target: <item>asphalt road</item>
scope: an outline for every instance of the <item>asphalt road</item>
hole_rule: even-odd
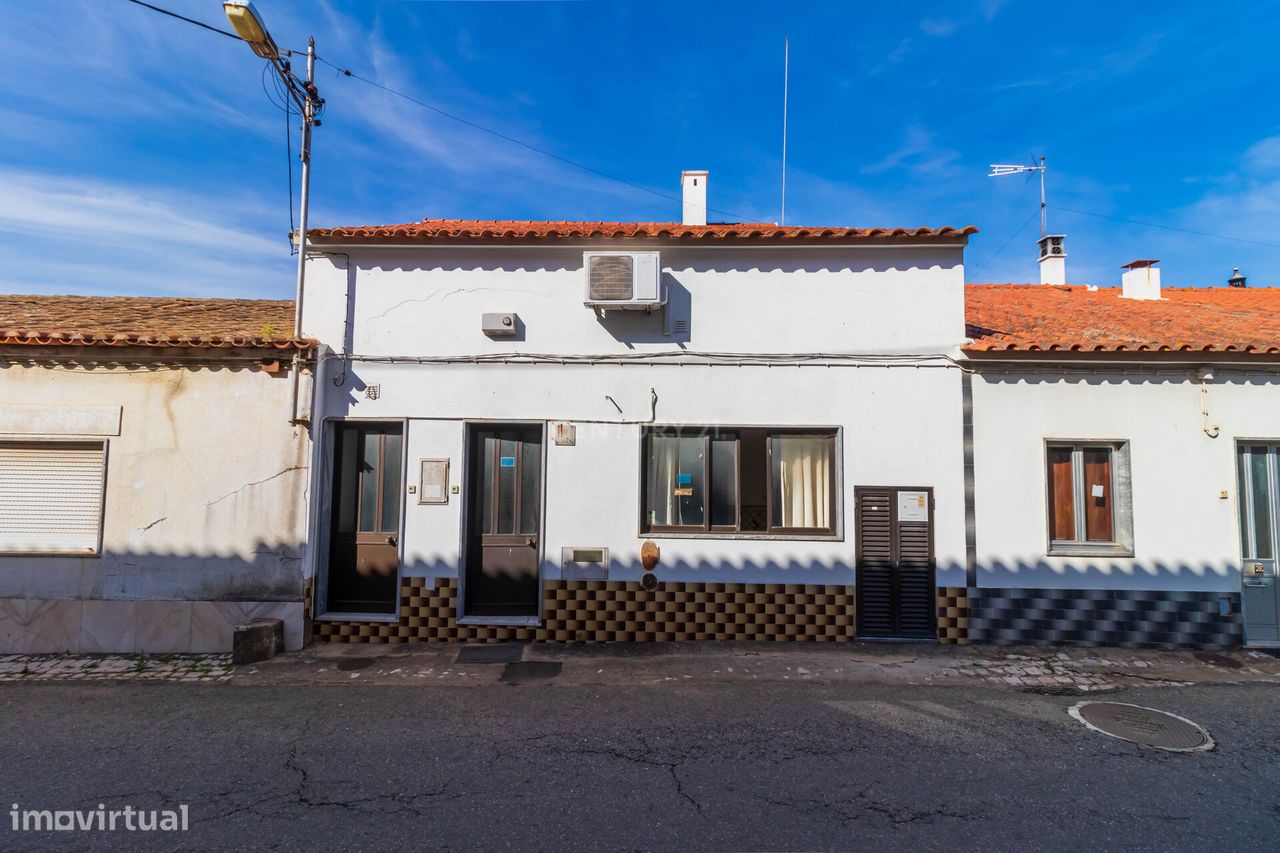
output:
[[[344,685],[25,684],[0,686],[0,849],[71,848],[238,849],[697,850],[1274,850],[1280,847],[1280,691],[1265,684],[1120,691],[1107,697],[1171,710],[1206,725],[1219,744],[1213,753],[1172,754],[1143,749],[1088,731],[1066,715],[1074,697],[1020,693],[984,686],[700,684],[569,688],[545,683],[475,687]],[[15,802],[25,809],[165,808],[188,803],[191,825],[187,833],[13,833],[8,809]]]

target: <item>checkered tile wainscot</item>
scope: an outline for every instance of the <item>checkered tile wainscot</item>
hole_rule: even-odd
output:
[[[939,587],[937,598],[937,632],[939,642],[943,644],[968,644],[968,589],[963,587]]]
[[[418,641],[518,641],[585,642],[715,640],[781,640],[826,641],[850,640],[854,637],[855,593],[853,586],[665,582],[648,592],[637,583],[620,581],[544,581],[542,628],[457,624],[457,583],[455,579],[406,578],[402,583],[400,617],[397,622],[315,621],[313,630],[315,639],[342,642],[399,643]]]

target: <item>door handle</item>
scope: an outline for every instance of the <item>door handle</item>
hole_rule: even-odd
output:
[[[385,540],[386,544],[392,546],[397,546],[397,541],[396,537],[392,535],[388,535]]]

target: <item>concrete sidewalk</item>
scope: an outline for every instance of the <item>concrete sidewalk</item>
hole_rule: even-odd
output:
[[[1171,686],[1199,684],[1280,683],[1280,658],[1258,651],[1156,651],[1109,648],[1046,649],[1042,648],[858,642],[834,645],[699,642],[691,643],[584,645],[572,646],[541,644],[485,648],[498,662],[458,662],[463,644],[377,645],[315,644],[302,651],[234,669],[233,685],[370,683],[392,685],[482,686],[496,683],[565,685],[658,685],[676,682],[718,683],[779,682],[910,684],[984,684],[1030,692],[1083,693],[1138,686]]]

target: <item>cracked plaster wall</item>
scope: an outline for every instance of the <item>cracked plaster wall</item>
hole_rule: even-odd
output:
[[[307,473],[307,435],[287,423],[289,394],[287,371],[273,376],[255,368],[207,366],[160,369],[7,364],[0,368],[0,395],[7,401],[37,406],[106,404],[123,408],[119,435],[82,437],[107,439],[108,454],[102,554],[94,557],[0,555],[0,598],[231,601],[300,601],[305,576],[300,555],[304,534]]]

